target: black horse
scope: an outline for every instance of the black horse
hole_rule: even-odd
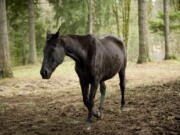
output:
[[[88,109],[88,115],[87,122],[90,123],[93,116],[101,118],[104,104],[106,90],[105,81],[113,77],[117,73],[119,73],[121,93],[122,96],[121,101],[121,108],[123,108],[125,101],[124,97],[125,85],[125,73],[127,58],[126,54],[126,50],[123,42],[118,38],[112,35],[108,35],[98,38],[91,34],[85,35],[60,35],[59,30],[54,34],[49,33],[51,32],[47,32],[47,36],[46,45],[44,49],[44,57],[40,73],[41,73],[43,79],[49,79],[52,73],[58,65],[62,63],[65,56],[66,55],[72,58],[75,62],[75,69],[78,75],[82,92],[84,104]],[[96,92],[100,83],[100,90],[101,96],[99,108],[98,112],[93,111],[94,100]],[[90,85],[90,90],[89,88]]]

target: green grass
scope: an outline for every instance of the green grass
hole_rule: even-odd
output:
[[[41,65],[39,62],[38,64],[32,65],[20,66],[13,68],[14,77],[17,78],[31,78],[29,79],[36,78],[41,78],[40,73]],[[64,62],[62,63],[64,64],[59,65],[55,71],[52,75],[53,76],[60,76],[73,75],[75,74],[74,67],[74,62],[71,60],[66,58]]]
[[[142,64],[128,63],[127,70],[127,79],[132,80],[134,81],[129,81],[128,84],[129,86],[132,85],[139,83],[147,84],[151,85],[150,83],[153,81],[161,80],[172,79],[173,76],[179,76],[180,70],[180,61],[174,60],[165,60],[167,61],[157,62],[152,62],[144,64]],[[15,79],[41,79],[40,73],[41,63],[33,65],[20,66],[13,68],[13,71]],[[55,71],[52,75],[52,78],[58,76],[62,77],[66,77],[70,78],[73,77],[77,77],[77,76],[74,69],[74,61],[68,58],[67,57],[63,63],[64,64],[59,65]],[[111,87],[116,87],[119,85],[115,86],[117,85],[113,86]]]

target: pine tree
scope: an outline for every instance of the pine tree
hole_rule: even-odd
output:
[[[29,6],[28,8],[29,16],[29,43],[30,47],[29,45],[30,51],[29,49],[30,53],[29,58],[29,63],[35,63],[37,60],[36,46],[35,31],[35,17],[34,12],[35,14],[34,7],[34,0],[29,0],[29,4],[28,2]]]
[[[3,78],[9,77],[13,77],[13,75],[12,71],[10,67],[10,61],[9,46],[8,37],[7,22],[6,9],[6,5],[5,0],[0,0],[0,79]]]
[[[147,5],[146,0],[138,0],[138,17],[139,33],[139,54],[137,63],[144,63],[150,61],[149,54],[148,41],[148,37],[147,33],[148,35],[147,26]]]

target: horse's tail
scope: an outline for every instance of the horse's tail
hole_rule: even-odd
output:
[[[127,49],[125,44],[123,40],[119,38],[115,39],[118,41],[124,54],[124,68],[126,68],[127,62]]]

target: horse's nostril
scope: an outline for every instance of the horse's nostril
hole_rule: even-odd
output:
[[[45,77],[48,76],[48,70],[46,69],[42,69],[40,72],[41,76]]]
[[[44,76],[47,76],[48,75],[48,71],[46,70],[44,70]]]

